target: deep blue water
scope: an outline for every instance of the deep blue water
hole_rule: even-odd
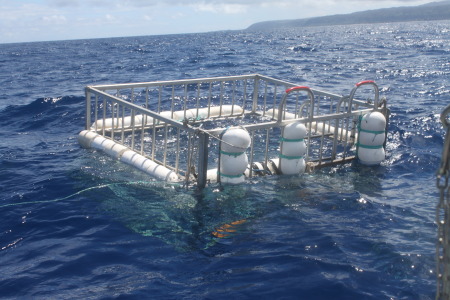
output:
[[[450,100],[450,21],[323,27],[267,32],[231,32],[13,44],[0,44],[0,275],[0,298],[64,299],[69,298],[92,299],[388,299],[433,299],[435,292],[435,246],[436,238],[435,209],[438,199],[435,177],[443,144],[443,132],[438,115]],[[391,109],[386,161],[379,167],[369,168],[351,164],[297,177],[273,177],[257,178],[247,185],[227,187],[222,191],[213,185],[201,191],[184,189],[156,182],[100,153],[80,148],[75,137],[84,127],[84,86],[91,84],[134,82],[246,74],[257,73],[341,94],[347,94],[356,82],[367,79],[376,80]],[[216,239],[211,234],[215,227],[238,220],[244,220],[227,239]]]

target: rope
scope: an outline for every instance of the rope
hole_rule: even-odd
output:
[[[0,208],[16,206],[30,204],[49,203],[62,201],[76,196],[82,194],[91,190],[101,189],[112,186],[130,185],[139,184],[149,184],[149,182],[143,181],[138,181],[134,182],[127,182],[115,183],[105,184],[97,186],[86,188],[70,195],[60,198],[53,199],[49,200],[31,201],[20,202],[16,203],[12,203],[0,205]],[[173,185],[178,185],[180,184],[174,183],[170,184]],[[165,183],[168,184],[170,183]]]

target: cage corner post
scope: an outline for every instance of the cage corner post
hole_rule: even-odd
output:
[[[206,185],[207,178],[208,158],[208,149],[209,137],[207,133],[202,131],[198,133],[199,138],[198,169],[197,184],[198,188],[204,188]]]

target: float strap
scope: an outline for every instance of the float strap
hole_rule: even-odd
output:
[[[358,143],[357,142],[356,146],[359,147],[367,149],[378,149],[383,148],[383,145],[379,145],[375,146],[366,145]]]
[[[289,160],[300,159],[305,158],[302,156],[289,156],[281,154],[279,154],[280,159],[281,158],[284,158]]]
[[[226,152],[222,150],[220,150],[220,154],[222,154],[230,156],[237,157],[245,153],[246,152]]]

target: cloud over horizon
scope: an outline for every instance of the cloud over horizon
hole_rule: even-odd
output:
[[[26,0],[20,1],[0,0],[0,43],[108,37],[117,36],[150,35],[244,29],[254,23],[262,21],[304,18],[334,14],[339,14],[388,7],[425,4],[431,0],[381,0],[374,2],[358,0],[324,0],[319,2],[315,0],[249,0],[244,2],[240,0],[61,0]]]

